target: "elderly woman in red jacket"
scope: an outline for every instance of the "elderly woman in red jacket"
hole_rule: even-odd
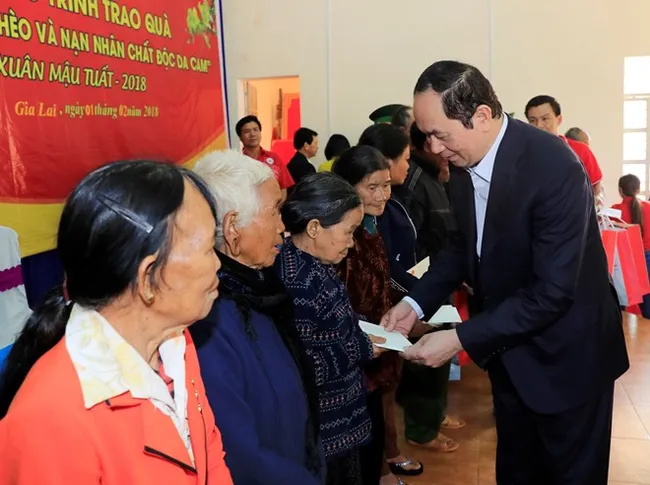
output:
[[[232,485],[219,434],[205,394],[194,346],[186,327],[207,314],[217,295],[219,261],[214,250],[215,208],[209,192],[197,175],[171,165],[152,162],[127,162],[108,165],[91,173],[73,190],[64,207],[58,231],[58,252],[67,278],[64,284],[52,289],[28,321],[9,355],[0,391],[0,484],[79,485],[156,485],[164,483],[195,485]]]

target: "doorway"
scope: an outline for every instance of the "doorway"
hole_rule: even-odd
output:
[[[276,152],[284,160],[289,160],[294,153],[293,144],[293,137],[295,132],[301,125],[300,98],[300,83],[299,76],[286,76],[269,78],[247,79],[241,81],[242,102],[239,103],[239,118],[251,114],[257,116],[262,126],[261,144],[263,148]]]

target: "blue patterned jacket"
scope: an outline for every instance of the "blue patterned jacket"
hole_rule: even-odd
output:
[[[315,258],[297,248],[289,238],[285,243],[275,263],[275,269],[293,300],[294,308],[294,320],[309,355],[312,359],[319,391],[321,436],[325,454],[328,460],[341,456],[367,443],[370,439],[371,425],[365,402],[366,392],[361,364],[373,358],[372,344],[358,326],[359,318],[352,309],[347,292],[333,266],[323,264]]]

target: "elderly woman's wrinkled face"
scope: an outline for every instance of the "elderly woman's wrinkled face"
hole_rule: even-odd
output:
[[[391,180],[390,171],[387,169],[374,172],[366,177],[354,187],[363,201],[365,214],[373,216],[379,216],[383,214],[386,203],[390,198],[391,192]]]
[[[347,256],[348,250],[354,246],[354,233],[362,221],[364,213],[362,205],[356,208],[347,212],[339,223],[329,227],[324,228],[318,224],[315,228],[308,227],[307,231],[314,231],[310,235],[314,241],[314,256],[320,261],[326,264],[338,264]]]
[[[207,202],[193,184],[186,181],[184,199],[181,207],[171,225],[172,234],[171,247],[168,259],[157,279],[157,288],[153,288],[153,300],[150,295],[145,295],[145,300],[150,300],[151,309],[159,314],[171,323],[170,328],[189,325],[205,317],[209,312],[218,294],[218,283],[217,272],[220,267],[220,262],[214,249],[214,242],[216,226],[214,217]]]
[[[247,266],[259,269],[272,266],[279,252],[278,247],[282,242],[282,236],[285,228],[281,218],[280,209],[282,201],[282,193],[275,177],[263,182],[258,188],[259,212],[247,226],[238,229],[240,236],[238,244],[238,254],[234,255],[239,262]]]

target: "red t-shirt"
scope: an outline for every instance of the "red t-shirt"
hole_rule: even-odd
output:
[[[570,139],[567,139],[564,135],[559,135],[563,140],[568,143],[581,161],[592,185],[596,185],[602,181],[602,172],[595,156],[589,147],[589,146],[584,143]]]
[[[275,177],[279,184],[281,189],[287,189],[296,184],[288,170],[286,165],[276,153],[269,151],[267,151],[260,147],[260,151],[258,157],[252,157],[248,151],[244,149],[243,154],[255,159],[262,163],[264,163],[271,167],[274,173]]]
[[[639,200],[641,206],[643,225],[643,245],[645,251],[650,251],[650,202]],[[621,218],[625,222],[630,224],[632,223],[632,219],[630,207],[631,197],[625,197],[621,203],[613,205],[612,208],[620,210],[622,214]]]

